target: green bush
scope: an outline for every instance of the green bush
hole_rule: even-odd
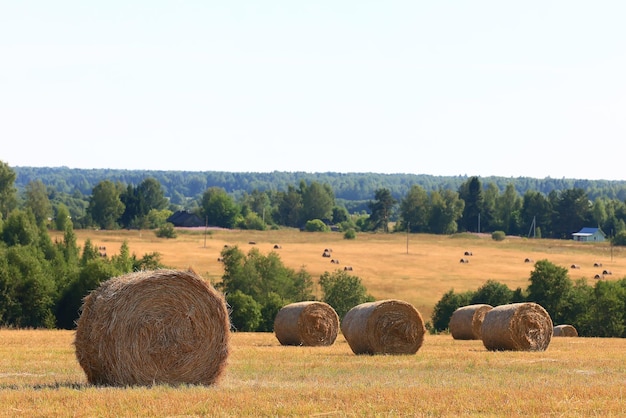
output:
[[[314,219],[306,222],[305,227],[305,231],[310,232],[326,232],[330,230],[328,226],[322,221],[318,219]]]
[[[319,283],[322,289],[323,295],[322,301],[333,307],[337,313],[341,320],[347,312],[354,307],[362,303],[374,301],[373,296],[369,295],[365,287],[362,283],[359,277],[350,275],[345,271],[338,270],[333,273],[325,272],[320,278]]]
[[[256,331],[262,320],[261,305],[250,296],[238,290],[226,296],[226,298],[231,310],[230,316],[232,328],[237,331],[247,332]]]
[[[496,241],[502,241],[505,239],[506,235],[504,231],[494,231],[492,234],[492,239]]]
[[[351,240],[356,238],[356,233],[354,229],[348,229],[344,234],[344,239],[346,239]]]
[[[475,292],[469,291],[460,294],[456,293],[451,289],[446,293],[443,296],[437,303],[434,308],[431,319],[432,319],[432,333],[443,331],[449,328],[449,322],[452,315],[457,308],[464,306],[469,305],[471,300]]]
[[[168,222],[157,229],[155,233],[157,237],[162,238],[176,238],[177,234],[176,232],[173,224]]]
[[[494,280],[488,280],[485,284],[476,290],[470,301],[470,304],[488,304],[495,307],[496,306],[512,303],[514,296],[514,291],[507,286]]]
[[[241,221],[238,226],[243,229],[263,231],[267,229],[267,225],[263,220],[257,213],[253,212],[249,212]]]
[[[612,244],[616,246],[626,246],[626,231],[621,231],[616,234],[612,239]]]
[[[261,315],[262,317],[261,322],[255,331],[264,332],[273,332],[274,321],[276,316],[280,310],[286,303],[281,296],[274,292],[269,292],[265,299],[261,303]]]

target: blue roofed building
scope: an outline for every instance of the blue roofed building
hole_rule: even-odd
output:
[[[601,242],[605,241],[606,237],[604,233],[599,227],[595,228],[591,227],[584,227],[579,231],[572,234],[573,240],[577,241],[586,242]]]

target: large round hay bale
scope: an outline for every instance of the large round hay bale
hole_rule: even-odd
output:
[[[374,302],[364,303],[354,307],[346,314],[341,324],[341,330],[350,347],[355,354],[413,354],[417,352],[423,343],[425,328],[422,316],[414,306],[406,302],[398,300],[383,300]]]
[[[329,305],[323,302],[309,301],[304,301],[290,304],[285,306],[277,313],[274,323],[274,331],[277,338],[282,345],[323,346],[332,345],[336,339],[339,328],[339,318],[335,310]]]
[[[528,302],[526,303],[517,303],[498,306],[487,312],[484,318],[481,330],[483,344],[489,350],[541,351],[546,350],[552,337],[553,324],[549,314],[543,307],[535,303]]]
[[[565,324],[561,324],[563,325],[558,325],[554,326],[553,331],[553,337],[578,337],[578,333],[575,327],[571,325]]]
[[[458,308],[452,315],[449,324],[449,329],[451,334],[454,339],[465,340],[477,340],[481,339],[481,331],[482,323],[487,312],[494,308],[490,305],[486,304],[475,304]]]
[[[120,386],[164,384],[196,384],[209,385],[215,383],[223,372],[229,352],[229,339],[230,327],[228,310],[223,296],[205,281],[190,271],[163,270],[137,272],[113,278],[103,283],[84,299],[75,337],[75,350],[78,361],[91,384]]]

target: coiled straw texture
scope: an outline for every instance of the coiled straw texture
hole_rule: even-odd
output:
[[[451,334],[454,339],[465,340],[481,340],[481,333],[482,323],[487,312],[494,308],[490,305],[486,304],[475,304],[458,308],[452,315],[449,324],[449,329]]]
[[[350,347],[355,354],[415,354],[422,345],[425,332],[425,326],[421,315],[414,306],[404,301],[389,299],[357,305],[346,314],[341,324],[341,330]]]
[[[335,310],[329,305],[323,302],[311,301],[305,301],[286,305],[279,311],[275,318],[274,327],[275,334],[281,345],[324,346],[332,345],[335,341],[339,330],[339,318]]]
[[[487,312],[483,321],[481,332],[483,344],[488,350],[543,351],[547,349],[551,340],[553,329],[553,325],[550,315],[543,307],[535,303],[529,302],[525,303],[517,303],[498,306]]]
[[[91,384],[121,386],[167,384],[191,384],[210,385],[216,382],[224,370],[229,353],[229,338],[230,326],[228,310],[224,298],[208,283],[190,271],[156,270],[136,272],[110,279],[89,294],[84,300],[75,336],[75,348],[77,359]]]

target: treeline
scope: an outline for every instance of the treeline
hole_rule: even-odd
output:
[[[91,180],[97,173],[126,180],[101,180],[84,193],[77,186],[68,194],[69,184],[60,173],[82,173],[82,184],[90,184],[85,174],[90,170],[48,169],[52,179],[45,177],[45,169],[20,168],[19,172],[43,175],[25,184],[21,190],[17,188],[16,199],[0,201],[2,213],[7,213],[11,207],[29,206],[39,221],[46,218],[58,220],[69,216],[76,228],[129,228],[144,229],[167,228],[166,219],[176,210],[186,210],[197,215],[203,224],[220,227],[264,230],[268,228],[291,227],[312,230],[323,230],[332,227],[344,232],[381,231],[404,231],[441,234],[461,232],[500,232],[510,235],[568,239],[583,227],[599,227],[609,236],[619,236],[626,241],[626,204],[623,198],[608,197],[622,194],[623,182],[571,181],[574,187],[544,192],[547,184],[531,179],[509,179],[505,185],[498,182],[503,179],[459,178],[440,178],[425,176],[362,174],[342,175],[329,173],[321,175],[289,173],[253,174],[231,173],[186,173],[190,177],[174,172],[155,172],[168,182],[166,186],[154,177],[141,177],[136,171],[93,170]],[[346,206],[349,201],[337,197],[348,190],[358,190],[362,211]],[[184,195],[172,185],[175,177],[182,184],[194,178],[193,197]],[[215,185],[207,186],[209,175],[219,178],[218,184],[228,184],[227,188]],[[542,181],[563,187],[568,181],[546,179]],[[520,185],[536,184],[541,190],[530,189],[520,190]],[[17,175],[6,163],[3,170]],[[277,179],[276,184],[270,185],[270,179]],[[164,233],[173,234],[170,227]],[[295,183],[284,183],[291,178]]]
[[[450,289],[436,304],[432,316],[432,331],[440,332],[448,329],[451,316],[457,308],[468,305],[485,303],[495,307],[503,304],[531,301],[542,305],[550,315],[554,324],[570,324],[576,328],[580,336],[593,337],[626,337],[626,278],[615,281],[598,280],[592,287],[583,279],[574,282],[568,277],[567,269],[557,266],[546,260],[537,261],[529,279],[529,286],[525,289],[510,289],[505,285],[493,280],[488,281],[477,290],[457,293]]]
[[[387,189],[395,199],[402,199],[413,185],[418,185],[428,192],[440,190],[458,190],[462,183],[466,182],[471,176],[437,176],[421,174],[339,173],[275,172],[270,173],[205,171],[201,172],[180,171],[92,169],[72,169],[65,167],[13,167],[17,176],[15,184],[20,192],[31,182],[38,179],[47,187],[59,193],[70,195],[90,195],[94,187],[104,179],[116,183],[139,185],[145,178],[153,178],[161,184],[165,195],[172,204],[184,206],[187,200],[196,199],[207,189],[211,187],[221,188],[237,199],[254,191],[287,191],[288,187],[304,181],[308,183],[315,182],[329,185],[334,192],[336,199],[352,213],[367,209],[367,203],[378,189]],[[527,191],[535,191],[544,195],[569,189],[582,189],[592,201],[599,198],[626,200],[626,181],[567,179],[489,176],[480,178],[484,185],[492,184],[502,193],[508,185],[512,185],[516,193],[522,197]]]

